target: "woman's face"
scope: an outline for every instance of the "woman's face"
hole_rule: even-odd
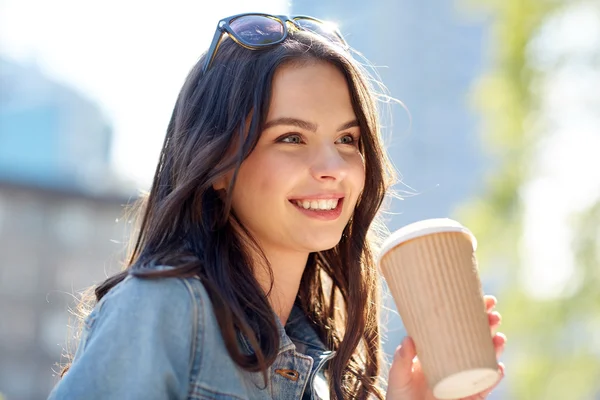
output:
[[[241,222],[252,234],[266,253],[272,250],[301,252],[305,253],[330,249],[339,242],[344,229],[352,215],[358,198],[364,186],[365,174],[364,160],[359,151],[360,131],[352,105],[348,86],[343,74],[334,66],[324,61],[298,65],[285,65],[279,68],[274,77],[271,103],[264,130],[256,147],[246,160],[242,163],[232,195],[232,207]]]

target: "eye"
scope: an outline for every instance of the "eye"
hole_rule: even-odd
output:
[[[299,144],[303,143],[303,140],[300,134],[290,134],[285,136],[278,139],[278,142],[294,144]]]
[[[336,143],[342,144],[346,144],[355,145],[358,140],[357,138],[350,134],[347,134],[336,141]]]

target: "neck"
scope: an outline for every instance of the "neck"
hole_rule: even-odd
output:
[[[308,258],[308,253],[293,252],[274,249],[265,249],[263,248],[273,274],[273,285],[271,289],[271,280],[268,267],[264,265],[264,261],[257,263],[255,269],[255,276],[262,288],[268,295],[271,306],[283,325],[285,326],[298,293],[300,283]]]

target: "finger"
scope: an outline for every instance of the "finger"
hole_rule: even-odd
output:
[[[500,377],[496,385],[500,382],[505,375],[505,367],[504,363],[500,362],[499,361],[498,366],[500,374]]]
[[[412,377],[413,360],[416,356],[416,349],[413,340],[409,337],[405,337],[400,346],[396,349],[389,375],[390,375],[389,379],[390,385],[394,386],[394,391],[401,391],[410,385]]]
[[[502,321],[502,319],[501,314],[495,311],[490,311],[492,312],[488,312],[488,318],[491,331],[492,331],[493,334],[497,328],[498,328]]]
[[[491,295],[485,295],[484,297],[484,301],[486,309],[487,312],[491,311],[497,304],[497,298]]]
[[[504,350],[507,340],[506,336],[502,333],[496,333],[493,338],[494,349],[495,349],[497,358],[500,358]]]

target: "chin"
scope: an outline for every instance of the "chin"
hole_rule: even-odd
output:
[[[340,234],[334,237],[328,236],[329,237],[324,237],[320,240],[316,241],[313,239],[308,247],[311,249],[311,252],[316,252],[329,250],[333,248],[338,245],[341,239],[342,235]]]

